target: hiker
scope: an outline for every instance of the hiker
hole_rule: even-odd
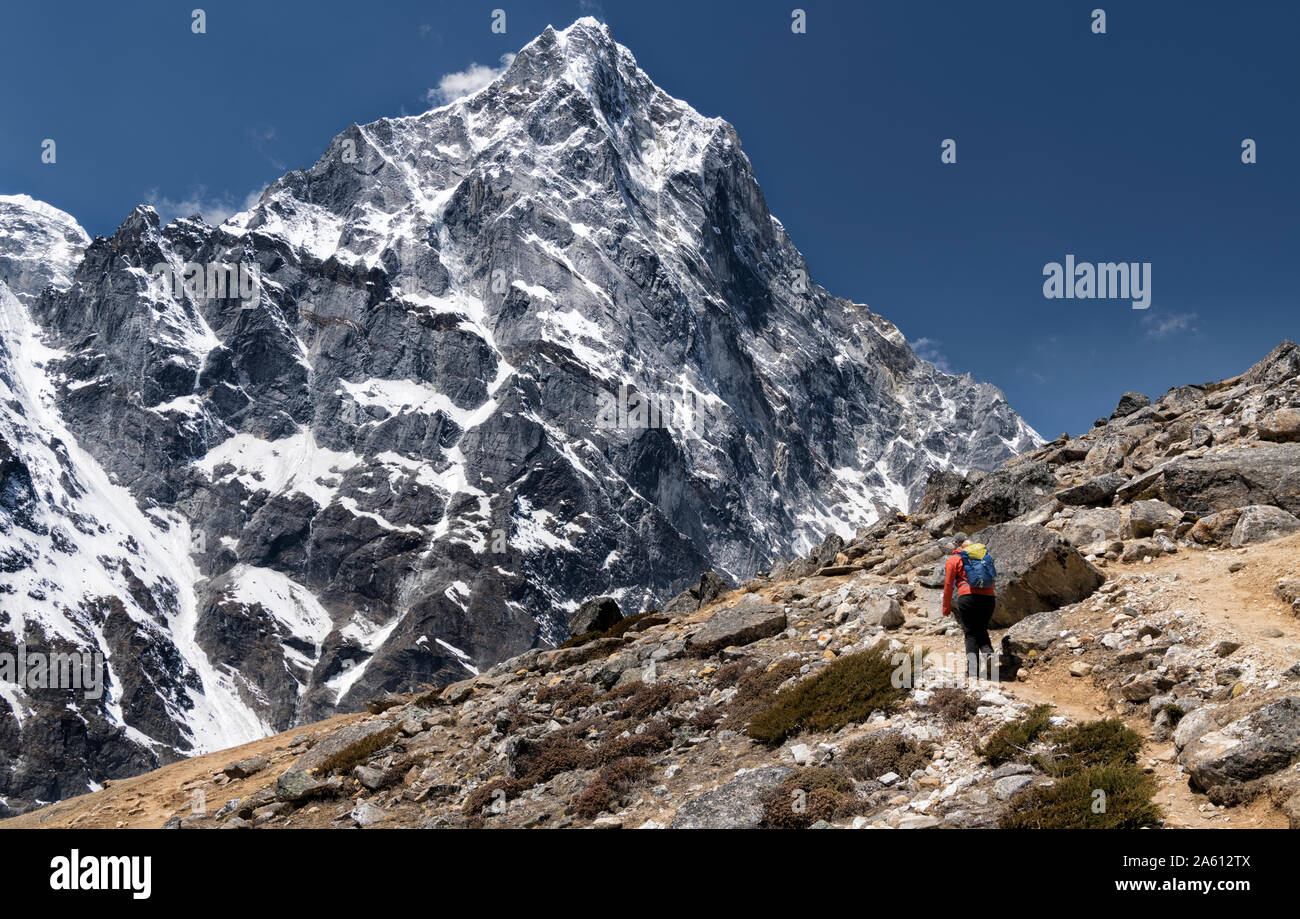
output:
[[[992,558],[984,545],[965,538],[946,560],[942,612],[945,617],[955,610],[957,622],[963,630],[969,677],[973,663],[980,678],[989,679],[988,670],[994,658],[988,627],[996,602],[994,585],[996,574]]]

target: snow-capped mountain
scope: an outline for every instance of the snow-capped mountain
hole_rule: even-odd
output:
[[[31,301],[49,285],[63,290],[69,286],[72,272],[90,241],[84,229],[67,213],[26,195],[0,195],[0,278],[20,300]]]
[[[1041,441],[992,386],[945,374],[917,357],[890,321],[822,290],[765,202],[733,128],[663,93],[594,19],[534,39],[495,82],[473,95],[419,116],[350,127],[336,138],[316,164],[275,181],[252,209],[215,228],[194,217],[161,226],[152,208],[138,207],[112,237],[87,241],[70,218],[29,199],[0,199],[0,276],[16,287],[4,304],[4,439],[30,476],[25,508],[0,510],[7,546],[26,545],[0,578],[9,633],[29,617],[74,643],[105,648],[113,675],[100,729],[143,756],[165,757],[356,707],[379,690],[450,681],[530,647],[565,637],[568,615],[588,596],[615,595],[629,612],[664,600],[711,568],[739,579],[917,499],[932,468],[989,468]],[[70,794],[79,782],[139,769],[137,760],[87,749],[84,770],[47,791],[0,776],[0,795]],[[7,688],[0,712],[0,744],[30,756],[37,735],[12,727],[27,702]]]

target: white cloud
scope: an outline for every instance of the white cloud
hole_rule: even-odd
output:
[[[1141,320],[1146,329],[1145,339],[1150,340],[1158,340],[1182,332],[1195,332],[1197,313],[1173,313],[1169,314],[1151,313],[1145,313]]]
[[[931,363],[939,370],[945,373],[953,373],[949,361],[940,349],[940,343],[936,340],[923,336],[912,343],[913,351],[918,357]]]
[[[145,193],[144,199],[158,211],[161,221],[165,224],[176,218],[188,217],[198,213],[210,225],[219,225],[234,215],[250,208],[254,205],[264,190],[260,188],[247,194],[240,203],[234,202],[229,193],[208,197],[205,186],[197,186],[179,200],[161,194],[157,187]]]
[[[427,90],[426,97],[428,101],[438,105],[442,105],[464,96],[474,93],[488,85],[505,71],[513,60],[514,53],[502,54],[497,68],[472,62],[465,70],[444,74],[440,79],[437,87]]]

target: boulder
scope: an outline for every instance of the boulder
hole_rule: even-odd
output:
[[[1007,801],[1026,789],[1034,783],[1031,775],[1012,775],[999,779],[994,783],[993,790],[994,794],[999,800]]]
[[[717,598],[735,588],[725,577],[710,571],[702,574],[698,583],[672,598],[663,607],[661,614],[670,618],[691,613],[714,602]]]
[[[942,588],[945,582],[945,565],[939,564],[931,567],[922,569],[917,572],[916,579],[917,584],[921,586],[933,589]]]
[[[734,606],[717,610],[701,628],[686,639],[686,647],[691,653],[708,655],[729,646],[745,645],[778,634],[787,627],[787,619],[784,610],[763,600],[755,594],[746,594]]]
[[[1095,440],[1084,461],[1085,469],[1101,473],[1111,473],[1121,469],[1126,459],[1140,442],[1139,438],[1128,433],[1114,432],[1103,436]]]
[[[1245,717],[1203,734],[1186,745],[1179,756],[1179,761],[1187,771],[1194,787],[1205,792],[1227,789],[1267,776],[1287,767],[1300,753],[1300,696],[1289,696],[1262,707]]]
[[[1067,522],[1062,531],[1062,536],[1073,545],[1082,548],[1101,547],[1103,552],[1106,544],[1121,538],[1123,520],[1121,510],[1114,508],[1088,508],[1076,512]]]
[[[1223,546],[1230,542],[1237,522],[1241,516],[1242,510],[1238,508],[1231,508],[1201,517],[1196,521],[1189,534],[1194,541],[1202,545]]]
[[[1142,500],[1134,503],[1129,509],[1128,520],[1124,530],[1124,538],[1135,539],[1145,538],[1153,535],[1159,529],[1174,530],[1182,520],[1182,511],[1160,500]]]
[[[859,612],[863,622],[869,625],[881,626],[887,629],[894,629],[903,625],[905,618],[898,600],[893,597],[881,596],[868,599],[860,608]]]
[[[1204,735],[1216,730],[1218,726],[1214,718],[1214,710],[1217,706],[1209,705],[1195,709],[1181,718],[1173,734],[1174,745],[1180,751]]]
[[[818,567],[823,567],[833,564],[838,556],[846,548],[846,541],[836,533],[830,533],[824,539],[808,556],[808,560]]]
[[[1127,392],[1122,395],[1118,404],[1111,416],[1112,420],[1130,415],[1151,404],[1149,397],[1139,392]]]
[[[997,606],[991,624],[997,627],[1010,626],[1031,614],[1078,602],[1092,594],[1105,580],[1103,575],[1059,535],[1040,526],[1010,523],[989,527],[975,534],[973,539],[988,546],[997,567]]]
[[[1031,652],[1042,653],[1061,637],[1061,633],[1066,627],[1065,618],[1060,611],[1045,611],[1028,616],[1011,626],[1003,636],[1002,645],[1004,653],[1014,658],[1021,659],[1031,656]]]
[[[1065,441],[1056,452],[1056,457],[1059,462],[1064,463],[1078,462],[1085,459],[1091,447],[1087,440],[1079,438],[1072,438]]]
[[[1257,424],[1257,431],[1261,440],[1280,442],[1293,442],[1300,441],[1300,411],[1292,408],[1284,408],[1269,413],[1259,420]]]
[[[322,739],[296,761],[294,769],[305,772],[309,772],[317,767],[330,757],[355,743],[386,730],[392,726],[388,723],[378,719],[373,721],[349,724],[331,733]]]
[[[618,602],[612,597],[603,596],[585,600],[568,618],[568,628],[570,636],[577,636],[596,631],[604,631],[618,622],[623,617]]]
[[[277,801],[295,803],[312,798],[325,796],[341,789],[341,782],[317,778],[304,771],[296,769],[285,772],[277,780],[275,796]]]
[[[1123,485],[1127,483],[1129,477],[1117,472],[1112,472],[1088,480],[1057,492],[1054,496],[1064,505],[1095,505],[1108,504]]]
[[[249,777],[267,768],[269,761],[266,756],[255,756],[227,764],[222,770],[225,775],[232,779],[241,779]]]
[[[1058,482],[1046,462],[1029,462],[1003,468],[988,474],[975,486],[970,495],[961,505],[951,525],[967,531],[1011,520],[1042,505],[1058,487]]]
[[[1144,498],[1157,498],[1201,517],[1219,511],[1253,505],[1275,505],[1294,514],[1300,514],[1300,443],[1280,443],[1237,448],[1197,457],[1180,456],[1132,480],[1118,492],[1126,502]]]
[[[372,802],[361,801],[350,811],[349,816],[358,826],[363,828],[375,825],[386,819],[389,815],[385,809]]]
[[[1254,505],[1243,508],[1233,530],[1230,540],[1231,547],[1239,547],[1280,538],[1300,530],[1300,518],[1278,507],[1267,505]]]
[[[763,795],[778,785],[795,770],[784,766],[768,766],[745,772],[724,785],[686,801],[677,811],[671,823],[672,829],[755,829],[761,825],[763,818]]]

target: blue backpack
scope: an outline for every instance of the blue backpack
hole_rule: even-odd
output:
[[[983,544],[973,544],[962,551],[961,556],[967,581],[971,588],[994,588],[996,577],[996,570],[992,556]]]

